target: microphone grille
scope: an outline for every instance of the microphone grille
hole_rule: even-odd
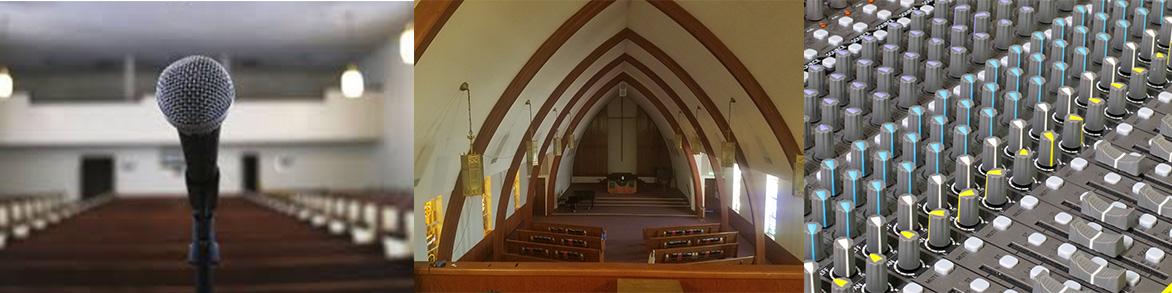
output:
[[[214,59],[203,56],[189,56],[175,62],[166,67],[159,77],[156,86],[156,99],[159,107],[169,123],[176,127],[181,134],[204,134],[219,128],[225,118],[235,96],[234,86],[228,72]]]

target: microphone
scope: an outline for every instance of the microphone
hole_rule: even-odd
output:
[[[213,59],[203,56],[188,56],[168,65],[159,76],[156,86],[156,100],[167,121],[177,129],[187,167],[185,177],[189,201],[193,214],[193,241],[189,247],[188,261],[197,267],[196,278],[197,292],[211,292],[211,277],[210,266],[219,260],[219,250],[214,237],[214,212],[218,199],[220,174],[216,163],[220,128],[235,97],[235,91],[231,78],[225,68]]]

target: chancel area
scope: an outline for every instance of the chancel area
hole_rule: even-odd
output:
[[[165,67],[186,56],[199,55],[215,60],[231,78],[235,97],[218,132],[219,198],[214,220],[220,260],[211,270],[212,289],[223,292],[412,292],[411,263],[412,213],[409,146],[413,87],[410,46],[400,46],[400,40],[411,40],[412,12],[407,2],[132,2],[0,2],[0,292],[195,292],[195,269],[189,262],[189,246],[193,241],[193,210],[189,205],[185,155],[177,132],[160,111],[155,85]]]
[[[613,1],[420,1],[416,3],[415,65],[416,83],[414,154],[415,230],[416,289],[427,291],[797,291],[803,286],[795,277],[800,267],[803,172],[793,164],[801,161],[801,115],[799,58],[801,35],[782,30],[799,1],[667,1],[619,0]]]

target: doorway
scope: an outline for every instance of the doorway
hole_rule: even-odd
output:
[[[256,153],[250,153],[242,155],[242,190],[246,193],[255,193],[259,191],[259,180],[258,171],[259,159]]]
[[[86,156],[81,159],[80,175],[81,179],[80,194],[82,199],[86,199],[114,191],[115,170],[114,163],[114,158],[111,156]]]

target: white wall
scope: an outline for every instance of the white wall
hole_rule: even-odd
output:
[[[128,146],[124,147],[97,147],[7,148],[0,150],[0,193],[22,193],[56,191],[64,192],[71,197],[79,197],[81,157],[89,155],[114,157],[115,162],[115,192],[126,196],[185,195],[186,190],[182,172],[166,168],[160,162],[165,148],[144,146]],[[369,143],[289,146],[240,146],[224,147],[220,150],[218,162],[221,172],[221,193],[236,193],[242,190],[241,157],[246,153],[259,154],[259,178],[262,190],[318,188],[353,189],[374,187],[377,182],[375,178],[374,145]],[[291,164],[277,167],[278,158],[283,158]]]

